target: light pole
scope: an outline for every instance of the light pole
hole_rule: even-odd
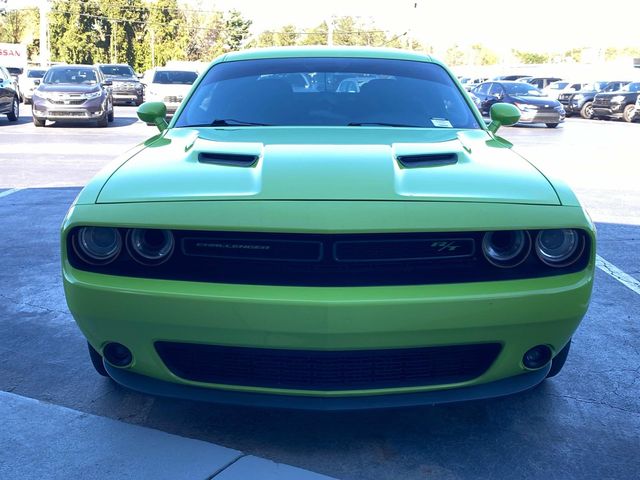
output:
[[[48,14],[50,10],[49,0],[40,0],[39,6],[40,14],[40,63],[42,67],[48,67],[50,62],[49,40],[48,35]]]

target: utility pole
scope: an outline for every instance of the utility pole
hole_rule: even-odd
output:
[[[329,46],[333,46],[334,28],[334,21],[333,17],[329,17],[327,21],[328,34],[327,35],[327,45]]]
[[[49,38],[48,17],[50,9],[49,0],[40,0],[39,6],[40,16],[40,63],[42,67],[48,67],[50,63]]]

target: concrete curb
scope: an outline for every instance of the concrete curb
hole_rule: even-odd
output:
[[[4,480],[19,479],[24,480],[45,478],[51,480],[81,478],[85,480],[118,479],[169,479],[276,480],[331,480],[328,477],[256,457],[244,455],[239,451],[208,443],[73,410],[6,392],[0,392],[0,477]]]

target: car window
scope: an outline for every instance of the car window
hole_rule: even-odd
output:
[[[189,85],[194,83],[197,78],[197,73],[190,71],[182,71],[163,70],[155,72],[152,83],[161,84],[180,84]]]
[[[364,126],[377,125],[431,128],[480,128],[475,116],[455,83],[442,67],[431,63],[399,60],[348,58],[284,58],[223,62],[212,67],[185,105],[175,126],[223,124],[245,124],[307,126]],[[290,80],[301,77],[313,79],[311,87],[302,89]],[[343,82],[348,79],[357,80],[359,91],[353,92]]]
[[[482,84],[475,89],[474,88],[474,92],[483,95],[488,95],[489,89],[491,85],[491,83],[486,83]]]
[[[0,81],[4,81],[8,79],[8,75],[5,72],[4,68],[0,68]]]
[[[620,91],[629,92],[639,92],[640,90],[640,82],[634,82],[626,85],[621,88]]]
[[[134,71],[130,66],[126,65],[101,65],[99,68],[104,75],[113,76],[130,77],[135,75]]]
[[[489,89],[488,94],[492,96],[500,96],[504,95],[504,89],[501,84],[497,83],[492,83]]]
[[[514,96],[542,96],[544,95],[541,91],[530,84],[524,83],[505,83],[504,86],[505,89],[508,94]]]
[[[55,69],[51,69],[44,75],[43,83],[52,84],[94,84],[98,82],[98,76],[96,71],[92,69],[78,68],[57,68]]]
[[[27,74],[27,78],[41,78],[45,75],[46,71],[47,70],[29,70]]]

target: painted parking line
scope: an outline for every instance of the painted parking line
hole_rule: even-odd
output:
[[[640,295],[640,280],[635,278],[621,270],[617,267],[604,259],[598,255],[596,255],[596,266],[609,275],[636,293]]]
[[[8,196],[19,191],[23,190],[23,188],[15,188],[11,189],[0,192],[0,198]]]

